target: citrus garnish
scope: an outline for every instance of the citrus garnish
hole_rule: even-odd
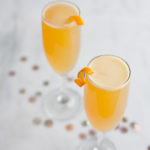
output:
[[[84,23],[81,17],[82,16],[70,16],[66,21],[66,23],[70,23],[74,21],[75,21],[77,25],[84,25]]]
[[[90,69],[92,68],[86,67],[81,70],[80,71],[78,74],[78,78],[73,81],[79,86],[82,87],[86,82],[85,81],[85,77],[84,79],[85,75],[85,74],[90,75],[92,75],[94,72]]]

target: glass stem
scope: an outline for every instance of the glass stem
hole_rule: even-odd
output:
[[[68,75],[64,74],[59,76],[61,77],[61,78],[60,91],[64,91],[62,90],[66,88],[67,81],[66,83],[67,78],[66,80],[67,76]]]
[[[98,143],[101,143],[106,137],[106,133],[104,132],[100,133],[98,135]]]
[[[66,95],[65,90],[67,82],[66,81],[66,75],[64,74],[65,75],[60,75],[62,79],[61,78],[61,83],[59,88],[60,94],[57,98],[57,102],[62,105],[66,105],[67,104],[69,100],[68,95]]]
[[[100,149],[105,150],[116,150],[116,148],[112,141],[107,138],[106,133],[106,132],[102,133],[98,138],[98,143],[100,147]]]

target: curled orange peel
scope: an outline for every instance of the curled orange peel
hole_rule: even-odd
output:
[[[86,67],[81,70],[80,71],[78,74],[78,78],[73,81],[77,84],[77,85],[81,87],[85,84],[86,84],[86,82],[84,76],[85,78],[85,74],[90,75],[92,75],[94,72],[90,69],[92,68]]]
[[[84,23],[81,17],[82,16],[70,16],[66,21],[66,23],[70,23],[74,21],[75,21],[77,25],[84,25]]]

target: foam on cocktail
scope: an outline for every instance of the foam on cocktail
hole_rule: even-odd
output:
[[[129,76],[129,68],[125,62],[121,59],[117,57],[111,56],[101,56],[94,59],[94,60],[90,62],[88,66],[94,71],[94,75],[93,73],[89,78],[95,85],[101,88],[108,89],[114,89],[118,88],[123,85],[122,84],[126,82]]]

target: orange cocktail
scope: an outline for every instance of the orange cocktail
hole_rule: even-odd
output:
[[[89,120],[94,128],[99,131],[108,131],[115,127],[118,123],[122,117],[126,107],[128,94],[129,84],[129,82],[125,82],[128,80],[129,76],[129,72],[130,72],[127,64],[119,58],[112,56],[101,56],[96,58],[90,62],[89,67],[94,71],[93,75],[87,77],[87,83],[84,88],[85,109]]]
[[[130,70],[130,69],[127,63],[122,59],[118,57],[110,55],[104,55],[94,58],[88,65],[88,66],[81,70],[78,74],[78,79],[75,79],[75,81],[79,86],[83,86],[84,84],[84,101],[85,111],[87,115],[89,121],[93,127],[95,129],[98,131],[105,132],[109,131],[116,127],[116,126],[122,117],[124,113],[126,108],[129,88]],[[88,141],[85,145],[81,146],[80,150],[91,150],[95,149],[93,148],[102,149],[110,149],[115,150],[115,147],[111,141],[106,138],[104,138],[99,144],[97,140],[94,144],[93,141]]]
[[[84,23],[81,18],[79,8],[74,4],[70,2],[62,1],[55,1],[45,6],[42,12],[42,25],[43,43],[44,49],[47,59],[49,63],[52,67],[55,72],[56,72],[63,78],[61,86],[55,89],[52,89],[49,93],[47,97],[45,97],[44,104],[44,109],[48,115],[52,118],[59,120],[64,120],[69,119],[75,116],[79,111],[81,106],[80,96],[75,90],[66,87],[67,83],[63,83],[67,81],[65,78],[67,73],[72,70],[76,63],[79,54],[80,48],[80,25],[83,25]]]
[[[69,22],[67,21],[69,17],[74,16],[78,16],[79,14],[79,9],[74,5],[70,3],[66,2],[58,2],[46,7],[43,12],[42,27],[43,38],[43,42],[45,53],[47,57],[48,61],[56,73],[65,74],[69,72],[74,66],[77,60],[79,54],[80,48],[80,26],[75,23],[77,22]]]

